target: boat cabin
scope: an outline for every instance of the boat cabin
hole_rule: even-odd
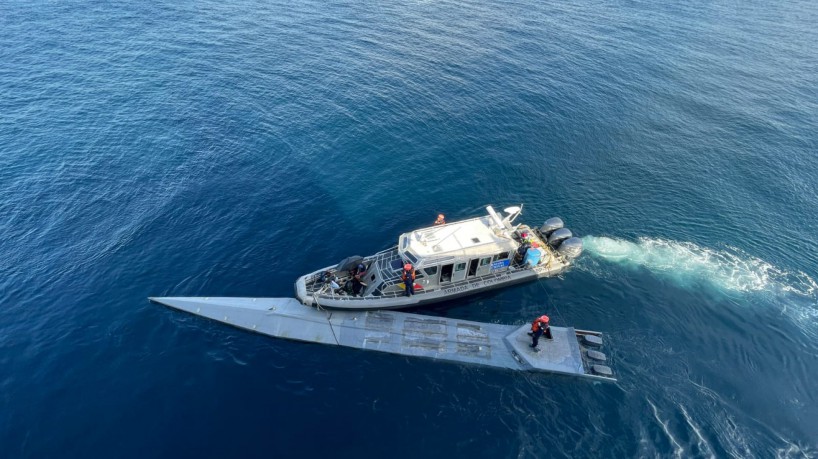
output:
[[[569,266],[571,260],[557,254],[556,245],[552,245],[547,232],[521,224],[512,223],[521,212],[521,207],[504,208],[505,217],[501,217],[492,207],[487,206],[488,215],[460,221],[418,229],[400,235],[396,246],[367,257],[354,256],[346,258],[340,263],[303,276],[296,281],[296,294],[302,302],[328,308],[349,309],[384,309],[405,307],[434,302],[558,274]],[[414,297],[405,296],[405,285],[401,275],[405,263],[411,263],[415,271]],[[542,226],[562,229],[562,221]],[[560,238],[571,237],[569,232]]]
[[[404,262],[410,262],[415,267],[417,279],[424,288],[431,288],[475,277],[479,277],[508,269],[520,244],[511,236],[514,229],[510,222],[519,212],[518,208],[506,209],[515,211],[502,221],[489,206],[490,215],[443,225],[429,227],[402,234],[399,238],[398,247],[400,259],[390,262],[394,271],[401,272]]]

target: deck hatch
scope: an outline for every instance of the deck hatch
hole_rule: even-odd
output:
[[[370,329],[384,330],[388,331],[392,329],[394,324],[394,315],[388,313],[368,312],[366,318],[366,327]]]
[[[473,357],[477,357],[485,359],[491,359],[491,347],[487,345],[483,345],[470,343],[465,343],[457,342],[457,354]]]
[[[457,339],[458,343],[471,343],[484,344],[489,342],[488,334],[479,326],[471,324],[461,323],[457,323]]]
[[[391,340],[392,334],[387,332],[368,332],[364,338],[363,347],[369,347],[370,344],[375,345],[386,344],[390,344]]]
[[[412,349],[424,351],[438,352],[443,352],[445,349],[445,342],[439,339],[419,336],[404,336],[402,343],[402,347],[405,349]]]
[[[404,333],[411,333],[427,335],[440,335],[444,336],[447,335],[446,324],[445,320],[431,319],[407,318],[404,322]]]

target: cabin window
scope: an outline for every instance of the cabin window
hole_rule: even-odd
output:
[[[480,259],[480,266],[485,266],[490,264],[492,260],[492,258],[490,257],[487,257]]]
[[[457,272],[464,271],[466,268],[466,263],[460,263],[455,266],[455,272]]]
[[[437,274],[438,268],[438,266],[432,266],[434,267],[424,268],[423,272],[424,271],[428,276],[432,276],[436,274]]]
[[[493,261],[503,260],[508,258],[508,253],[506,252],[502,252],[504,253],[497,254],[493,256]]]
[[[405,251],[404,254],[413,264],[416,264],[418,260],[417,259],[410,251]]]
[[[478,268],[478,259],[472,259],[474,260],[470,260],[469,265],[468,276],[475,276]]]
[[[442,265],[440,277],[440,282],[447,282],[451,281],[452,275],[453,266],[452,264]]]

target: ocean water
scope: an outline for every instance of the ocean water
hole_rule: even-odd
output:
[[[0,456],[6,458],[84,457],[818,457],[818,268],[818,51],[818,5],[814,2],[481,1],[337,2],[216,2],[11,1],[0,2]],[[486,205],[520,205],[530,225],[559,215],[587,246],[576,267],[564,276],[417,311],[478,321],[521,323],[545,312],[559,325],[604,331],[619,383],[596,384],[560,376],[516,373],[271,339],[149,304],[147,296],[292,296],[295,277],[353,254],[369,254],[394,244],[398,233],[430,224],[441,211],[451,220],[482,214]]]

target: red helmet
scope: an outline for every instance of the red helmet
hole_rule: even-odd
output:
[[[410,263],[406,263],[404,266],[404,270],[409,271],[412,269],[412,265]]]
[[[548,323],[550,319],[547,315],[542,315],[542,316],[538,318],[538,320],[544,322],[544,323]]]

